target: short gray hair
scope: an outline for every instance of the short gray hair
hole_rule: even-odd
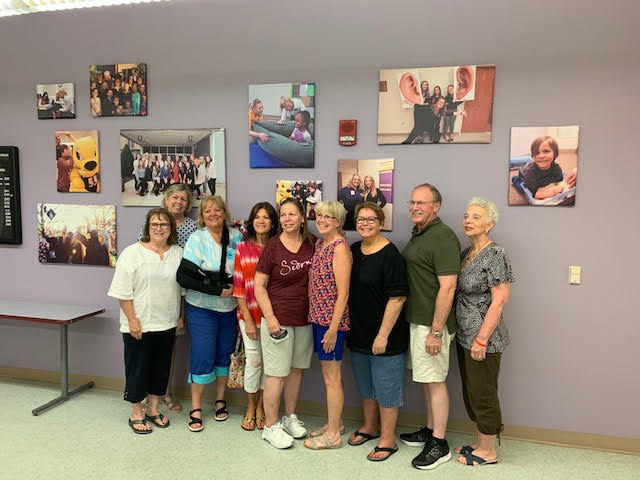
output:
[[[498,224],[499,217],[499,213],[497,207],[495,203],[483,197],[475,196],[470,199],[467,205],[468,206],[476,205],[482,207],[486,211],[488,219],[494,226]]]

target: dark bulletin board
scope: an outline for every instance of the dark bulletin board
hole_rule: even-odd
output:
[[[20,188],[18,160],[18,148],[10,146],[0,146],[0,244],[22,244],[21,218],[20,199]]]

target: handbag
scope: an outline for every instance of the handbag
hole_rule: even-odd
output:
[[[219,272],[214,272],[203,269],[196,264],[184,258],[181,261],[176,274],[177,281],[183,288],[198,291],[206,294],[219,296],[225,288],[227,288],[233,284],[233,278],[226,274],[226,254],[229,241],[229,233],[228,228],[224,225],[221,239],[222,243],[222,249],[220,267]]]
[[[234,352],[230,356],[231,362],[229,367],[227,387],[231,388],[243,388],[244,384],[244,377],[246,360],[244,347],[241,335],[238,335]]]

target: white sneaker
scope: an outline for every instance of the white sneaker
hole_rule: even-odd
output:
[[[264,427],[262,434],[262,439],[268,441],[272,445],[279,449],[285,449],[293,446],[294,440],[291,435],[290,435],[284,431],[280,422],[276,422],[270,427]]]
[[[290,414],[292,415],[282,417],[282,426],[283,430],[291,436],[296,439],[300,439],[306,437],[308,433],[307,429],[304,427],[304,423],[298,419],[297,414]]]

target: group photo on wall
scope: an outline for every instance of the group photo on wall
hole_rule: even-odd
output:
[[[49,119],[76,118],[75,107],[75,93],[73,83],[60,83],[58,84],[38,84],[36,88],[38,119]]]
[[[493,65],[477,66],[476,65],[427,68],[391,69],[380,69],[378,101],[378,144],[459,143],[491,143],[495,69]]]
[[[87,193],[100,193],[100,166],[98,132],[96,129],[91,131],[55,131],[56,165],[57,170],[56,187],[58,192]]]
[[[249,155],[251,168],[314,168],[315,88],[315,82],[306,83],[292,83],[249,85],[248,89],[249,97],[248,115],[249,129]]]
[[[121,130],[120,134],[122,206],[160,206],[164,194],[171,185],[179,183],[185,184],[191,193],[193,205],[198,206],[205,195],[217,195],[226,200],[225,137],[224,129],[209,129],[171,130]]]
[[[148,104],[147,99],[148,92],[147,83],[147,68],[146,63],[134,63],[130,64],[90,65],[90,111],[92,117],[122,116],[146,116]]]
[[[509,205],[552,206],[575,206],[578,168],[579,126],[552,126],[550,127],[512,127],[511,132],[511,144],[510,149],[508,199]]]
[[[346,212],[346,217],[343,228],[345,230],[356,230],[354,215],[356,207],[365,202],[372,202],[376,204],[384,211],[385,219],[381,230],[392,231],[393,205],[393,182],[394,158],[384,158],[382,159],[340,159],[337,163],[338,175],[337,200],[344,205]]]
[[[50,204],[38,203],[37,208],[38,258],[40,263],[76,264],[95,265],[115,267],[117,255],[116,226],[116,208],[112,205],[88,205]]]

